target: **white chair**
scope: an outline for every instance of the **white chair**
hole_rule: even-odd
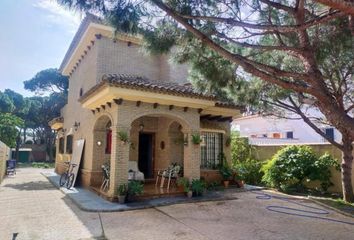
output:
[[[132,180],[143,181],[145,180],[144,175],[144,173],[140,172],[138,168],[138,162],[136,161],[129,161],[128,164],[128,180]]]

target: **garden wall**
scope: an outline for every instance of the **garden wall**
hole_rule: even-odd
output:
[[[265,161],[272,158],[272,157],[278,150],[289,145],[281,144],[277,145],[273,145],[252,145],[255,149],[255,158],[262,161]],[[338,163],[341,163],[341,151],[336,148],[330,144],[326,143],[322,143],[320,144],[301,144],[309,146],[313,149],[316,154],[321,155],[325,154],[326,152],[330,154],[333,158],[337,159]],[[335,184],[331,188],[330,186],[329,191],[334,193],[336,192],[341,193],[342,191],[341,179],[341,175],[340,171],[336,171],[335,169],[332,169],[332,176],[331,181]],[[308,187],[318,187],[319,183],[308,184]],[[352,168],[352,184],[354,187],[354,168]]]
[[[10,156],[9,157],[10,152],[10,148],[2,142],[0,140],[0,183],[1,183],[5,175],[6,169],[6,160],[8,160]]]

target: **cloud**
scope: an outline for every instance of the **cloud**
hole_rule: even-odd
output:
[[[70,32],[75,32],[77,29],[81,21],[82,17],[80,13],[69,10],[58,4],[57,1],[53,0],[40,0],[35,3],[32,5],[36,8],[43,10],[47,13],[46,17],[49,23],[57,25],[60,25],[66,28]]]

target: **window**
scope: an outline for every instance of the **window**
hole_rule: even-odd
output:
[[[277,138],[277,139],[281,137],[280,133],[273,133],[273,138]]]
[[[72,153],[73,145],[73,135],[68,135],[66,139],[66,153],[70,154]]]
[[[334,129],[332,128],[326,128],[325,130],[325,134],[327,137],[328,138],[332,140],[334,140]]]
[[[294,134],[291,130],[290,132],[286,132],[286,138],[294,139],[292,138],[294,138]]]
[[[293,139],[294,137],[293,136],[293,132],[292,131],[288,131],[287,133],[286,131],[286,138],[289,139]]]
[[[221,133],[209,132],[204,132],[200,134],[204,141],[203,145],[201,145],[201,168],[208,169],[217,169],[222,162],[221,155],[223,152],[223,134]]]
[[[59,140],[59,153],[62,154],[64,153],[64,137],[60,137]]]

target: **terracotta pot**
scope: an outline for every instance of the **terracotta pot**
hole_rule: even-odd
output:
[[[193,192],[192,191],[188,191],[187,194],[188,198],[192,198],[193,194]]]
[[[124,204],[125,202],[126,196],[124,195],[119,195],[118,198],[118,200],[120,204]]]
[[[228,188],[229,184],[229,180],[224,180],[223,183],[225,188]]]
[[[184,187],[182,185],[178,185],[178,191],[180,192],[184,192]]]

